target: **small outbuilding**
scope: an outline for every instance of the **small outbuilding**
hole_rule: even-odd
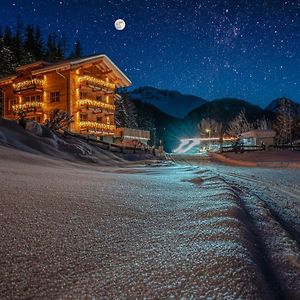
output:
[[[241,134],[241,142],[246,146],[259,146],[263,144],[267,146],[272,145],[274,144],[274,140],[277,133],[273,130],[262,130],[256,129],[258,130],[252,130]]]

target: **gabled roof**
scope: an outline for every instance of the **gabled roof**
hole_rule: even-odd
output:
[[[10,84],[14,81],[13,80],[17,78],[17,75],[11,75],[4,77],[0,78],[0,86],[4,86],[5,85]]]
[[[103,61],[107,66],[109,68],[114,71],[114,72],[117,76],[117,77],[121,79],[125,86],[128,86],[132,84],[132,83],[129,79],[112,61],[109,57],[103,54],[99,54],[101,55],[96,55],[90,56],[83,58],[78,58],[66,60],[52,64],[48,66],[35,70],[32,71],[32,74],[35,75],[58,70],[60,71],[67,70],[71,69],[72,70],[82,66],[88,63],[95,63],[98,61]]]
[[[17,67],[16,70],[17,72],[21,72],[29,69],[33,70],[32,69],[40,68],[51,64],[51,63],[41,60],[39,61],[38,61],[28,64]]]
[[[116,74],[116,75],[121,81],[124,86],[129,86],[133,83],[129,79],[112,61],[109,57],[103,54],[94,55],[82,58],[77,58],[60,61],[61,62],[51,63],[43,61],[39,61],[24,65],[16,68],[17,73],[21,73],[23,71],[31,69],[32,75],[36,75],[54,71],[72,70],[83,66],[88,63],[94,63],[98,62],[103,61],[106,66]],[[10,83],[17,78],[18,74],[14,74],[16,75],[11,75],[6,77],[0,78],[0,85],[5,85]]]

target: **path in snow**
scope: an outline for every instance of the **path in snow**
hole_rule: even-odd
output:
[[[1,184],[0,251],[0,299],[22,299],[26,298],[47,299],[135,298],[256,299],[296,299],[300,297],[299,218],[299,197],[294,191],[299,182],[293,170],[276,170],[242,169],[212,165],[162,168],[124,169],[109,168],[91,169],[59,161],[44,163],[43,169],[39,157],[30,156],[26,161],[24,153],[21,160],[1,160],[0,167]],[[273,190],[267,182],[271,182],[277,188]],[[290,178],[288,186],[281,183]]]

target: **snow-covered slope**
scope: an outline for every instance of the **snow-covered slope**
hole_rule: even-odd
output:
[[[205,100],[196,96],[190,95],[184,95],[177,91],[163,90],[158,89],[151,87],[141,87],[130,92],[129,93],[129,98],[135,101],[139,101],[151,104],[155,106],[164,112],[170,115],[181,118],[185,117],[189,112],[207,102]]]

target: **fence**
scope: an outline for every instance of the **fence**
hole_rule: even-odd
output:
[[[285,150],[300,151],[300,145],[275,145],[264,146],[248,145],[241,145],[239,146],[225,146],[221,147],[220,152],[234,152],[238,153],[239,151],[240,153],[247,152],[256,151],[275,150]]]
[[[83,135],[75,133],[70,132],[65,130],[63,134],[66,137],[71,136],[69,137],[74,137],[85,141],[104,150],[108,150],[112,152],[125,153],[131,152],[132,153],[143,152],[148,153],[152,152],[150,147],[142,147],[126,145],[126,146],[118,144],[106,142],[98,140],[95,138],[87,135]],[[154,150],[152,154],[154,154],[155,156],[155,154]]]

